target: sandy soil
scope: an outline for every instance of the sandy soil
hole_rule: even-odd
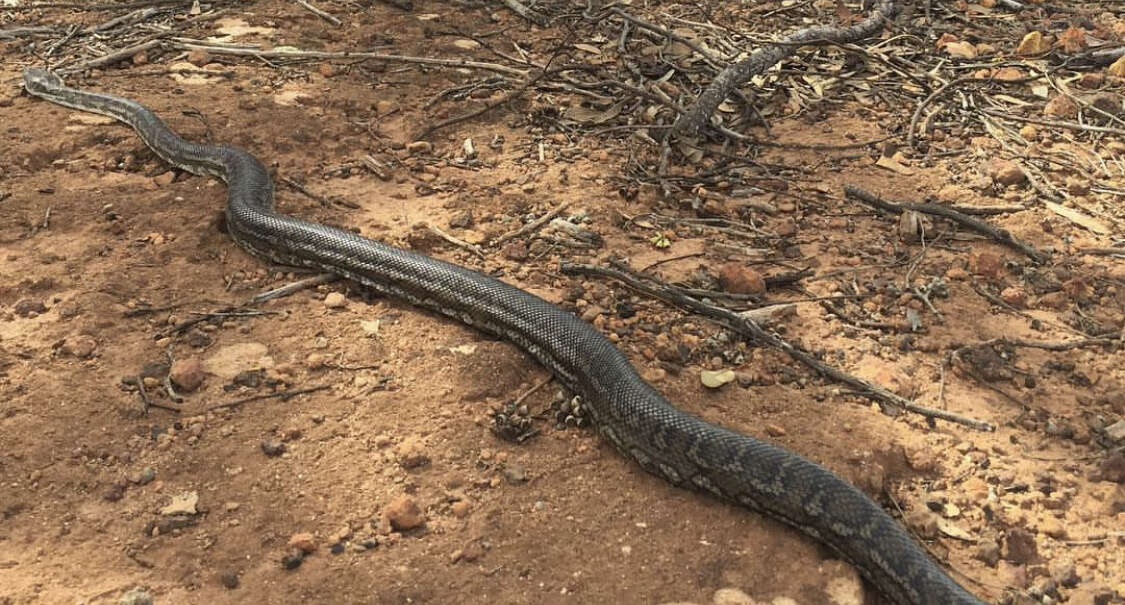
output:
[[[0,200],[0,603],[108,603],[138,586],[161,603],[453,603],[712,602],[740,590],[763,604],[784,596],[801,603],[880,602],[824,547],[769,519],[667,485],[622,458],[591,431],[537,420],[540,435],[518,446],[492,435],[490,413],[540,384],[549,374],[510,345],[347,283],[324,285],[170,335],[172,326],[300,278],[244,254],[221,229],[225,187],[212,180],[171,171],[125,127],[28,97],[17,90],[20,68],[40,64],[19,42],[0,42]],[[994,205],[1030,196],[1027,186],[983,193],[964,184],[982,174],[989,149],[954,162],[919,162],[909,177],[875,167],[867,150],[773,150],[760,159],[794,167],[796,197],[768,197],[776,212],[753,214],[756,227],[781,236],[769,261],[752,262],[715,243],[723,235],[686,225],[664,229],[672,245],[654,249],[651,231],[619,218],[651,212],[690,218],[696,214],[644,186],[627,199],[619,192],[626,160],[653,149],[529,126],[529,99],[431,136],[432,148],[408,147],[421,127],[481,101],[422,107],[430,97],[468,77],[457,70],[354,62],[277,67],[235,58],[214,59],[215,78],[157,72],[182,58],[169,53],[71,81],[139,100],[186,137],[234,143],[253,152],[276,173],[281,209],[493,273],[594,319],[674,402],[695,414],[798,451],[853,480],[905,519],[963,584],[993,601],[1053,591],[1055,602],[1092,603],[1125,598],[1125,460],[1102,430],[1125,417],[1121,346],[1083,347],[1060,351],[960,347],[1001,336],[1043,341],[1074,340],[1102,325],[1120,339],[1125,291],[1125,259],[1076,253],[1111,242],[1041,207],[988,219],[1057,256],[1042,268],[1008,248],[974,237],[927,249],[900,240],[897,223],[837,197],[846,182],[899,199]],[[777,326],[828,361],[930,406],[995,424],[993,434],[908,414],[892,417],[778,353],[724,338],[725,330],[608,282],[562,276],[558,261],[603,262],[613,253],[679,281],[733,261],[770,275],[810,266],[804,292],[778,288],[767,301],[861,293],[830,314],[817,302],[803,302]],[[235,40],[328,49],[389,44],[395,54],[472,57],[418,15],[471,31],[504,28],[527,49],[546,48],[536,33],[507,11],[459,10],[424,1],[410,13],[379,3],[350,15],[348,29],[333,29],[294,3],[266,0],[235,6],[224,19],[188,30],[198,38],[241,23],[252,29]],[[427,222],[475,244],[516,228],[564,202],[607,242],[591,252],[528,239],[527,250],[486,248],[483,259],[425,232]],[[843,105],[821,121],[777,120],[774,140],[809,144],[880,138],[883,125]],[[932,299],[941,316],[894,286],[944,278],[950,294]],[[57,9],[23,21],[90,24],[106,17]],[[740,379],[715,390],[700,385],[700,370],[735,369]],[[205,378],[175,403],[165,381],[172,360],[185,382]],[[533,412],[550,406],[559,387],[549,383],[523,400]],[[419,528],[393,529],[387,519],[409,519],[411,502],[425,519]],[[1021,309],[1005,309],[977,293],[1006,290]],[[718,190],[712,200],[733,217],[744,201]],[[386,181],[363,166],[364,155],[386,165]],[[293,570],[291,545],[315,547]],[[464,139],[474,140],[479,159],[463,161]],[[240,399],[320,387],[290,398]],[[293,179],[327,204],[299,193],[281,180]],[[141,376],[153,406],[144,409],[136,384]],[[917,315],[923,330],[897,329]],[[867,327],[840,315],[885,323]]]

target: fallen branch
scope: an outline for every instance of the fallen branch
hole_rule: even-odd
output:
[[[313,5],[305,0],[295,0],[297,3],[310,12],[324,20],[329,22],[338,27],[342,25],[342,22],[334,16]]]
[[[298,49],[288,50],[268,50],[203,43],[199,41],[186,42],[177,40],[170,45],[178,50],[202,50],[214,55],[248,56],[263,59],[364,59],[394,63],[408,63],[484,70],[522,78],[526,75],[526,71],[497,64],[460,59],[450,59],[397,55],[372,52],[354,51],[335,52],[302,50]]]
[[[895,203],[884,200],[873,194],[852,185],[846,185],[844,189],[845,195],[873,207],[896,215],[908,210],[947,218],[972,230],[985,235],[1026,255],[1038,263],[1046,262],[1049,258],[1047,254],[1017,239],[1006,230],[995,226],[942,205],[934,204]]]
[[[329,385],[318,386],[287,391],[273,393],[253,396],[229,402],[214,405],[206,409],[209,411],[234,407],[247,403],[260,400],[275,398],[279,398],[286,401],[296,396],[328,389]]]
[[[930,418],[938,418],[984,431],[993,431],[995,427],[988,423],[944,411],[920,406],[881,387],[822,362],[810,353],[764,329],[749,318],[687,296],[650,285],[622,271],[599,266],[564,263],[560,268],[561,273],[569,275],[590,275],[608,277],[619,281],[639,292],[717,320],[746,337],[780,350],[826,377],[856,389],[860,395],[877,402],[888,412],[896,407]]]
[[[541,27],[545,27],[548,22],[547,17],[527,7],[516,0],[502,0],[503,4],[519,16],[527,20],[532,22]]]

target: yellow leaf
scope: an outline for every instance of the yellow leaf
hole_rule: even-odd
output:
[[[914,174],[913,170],[900,163],[897,158],[893,157],[882,156],[876,161],[876,165],[900,174],[909,175]]]
[[[1048,209],[1097,234],[1109,234],[1112,230],[1101,221],[1084,213],[1078,211],[1053,202],[1047,201],[1044,202]]]
[[[1123,55],[1107,68],[1107,71],[1109,75],[1120,77],[1125,77],[1125,55]]]
[[[657,248],[668,248],[671,244],[671,243],[667,236],[663,233],[658,232],[652,236],[649,240],[652,245]]]
[[[1028,56],[1044,54],[1049,50],[1050,44],[1040,31],[1032,31],[1024,36],[1018,46],[1016,51],[1018,55]]]
[[[966,58],[971,59],[977,57],[977,52],[975,47],[971,43],[962,41],[947,43],[944,47],[945,52],[955,57]]]
[[[734,380],[736,376],[732,370],[728,369],[715,371],[705,370],[700,371],[700,378],[702,383],[709,388],[718,388]]]

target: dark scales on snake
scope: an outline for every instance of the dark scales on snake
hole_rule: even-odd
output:
[[[782,521],[824,543],[849,562],[892,602],[904,604],[977,604],[982,603],[945,573],[882,508],[853,486],[822,467],[784,449],[703,421],[676,408],[640,377],[622,353],[596,329],[561,308],[496,279],[453,264],[389,246],[349,232],[275,213],[272,180],[263,165],[249,153],[234,147],[193,143],[182,139],[146,107],[123,97],[68,88],[58,76],[41,69],[24,70],[24,87],[31,94],[60,105],[105,115],[131,125],[149,147],[167,163],[191,173],[219,178],[228,183],[227,225],[231,237],[252,255],[276,263],[313,268],[347,277],[382,293],[443,314],[513,342],[551,371],[564,386],[582,397],[589,420],[623,454],[677,486],[700,490]]]

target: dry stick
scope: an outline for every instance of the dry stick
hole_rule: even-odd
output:
[[[341,198],[332,199],[313,193],[296,181],[288,177],[284,177],[280,180],[288,186],[326,207],[335,204],[352,209],[358,209],[362,207],[358,204]]]
[[[60,32],[56,27],[40,26],[31,26],[29,27],[17,27],[6,29],[0,29],[0,40],[13,39],[29,36],[52,36]]]
[[[1092,255],[1113,256],[1125,258],[1125,248],[1081,248],[1078,253]]]
[[[90,26],[80,32],[87,35],[107,30],[125,23],[134,24],[160,12],[157,9],[151,8],[140,9],[108,20],[99,24]]]
[[[210,13],[191,18],[178,24],[172,29],[155,33],[143,38],[135,45],[98,58],[88,60],[68,67],[64,66],[54,70],[61,74],[75,73],[91,68],[104,66],[131,58],[135,55],[160,45],[160,39],[173,35],[191,25],[216,19],[225,14],[225,10],[220,9]]]
[[[532,77],[527,77],[522,85],[494,102],[488,103],[477,109],[439,122],[424,129],[415,139],[424,139],[437,130],[475,118],[515,99],[550,73],[555,73],[566,69],[566,67],[550,69],[550,65],[554,62],[573,37],[574,32],[572,31],[567,34],[566,40],[556,48],[554,53],[543,67],[536,71]]]
[[[1078,340],[1053,342],[1049,341],[1035,341],[1005,337],[1001,337],[966,346],[967,347],[990,346],[998,344],[1004,344],[1016,347],[1034,348],[1052,351],[1063,351],[1090,346],[1105,346],[1115,344],[1117,340],[1110,338],[1087,338]]]
[[[140,53],[161,46],[161,41],[156,39],[153,39],[119,50],[104,56],[88,60],[68,67],[57,69],[58,73],[63,74],[67,74],[79,72],[89,69],[109,65],[121,61],[129,59]]]
[[[967,215],[995,215],[1006,214],[1023,211],[1028,208],[1016,205],[1011,206],[1001,205],[977,206],[951,205],[948,208]]]
[[[503,4],[519,16],[527,20],[532,22],[541,27],[545,27],[548,22],[547,17],[525,6],[516,0],[502,0]]]
[[[272,299],[288,296],[298,291],[315,287],[319,285],[333,282],[342,278],[334,273],[322,273],[262,293],[255,296],[248,301],[247,306],[253,306]]]
[[[521,95],[532,85],[533,81],[529,81],[518,88],[503,96],[496,101],[488,103],[479,108],[460,115],[449,118],[427,127],[414,137],[415,140],[419,140],[424,139],[437,130],[475,118],[511,101]]]
[[[207,313],[193,312],[196,317],[185,320],[162,332],[156,334],[157,339],[181,333],[195,325],[219,317],[230,317],[253,316],[277,313],[264,311],[250,311],[249,308],[271,299],[290,295],[298,291],[341,279],[337,275],[329,273],[323,273],[256,295],[241,305],[224,307],[214,312]]]
[[[992,431],[996,428],[989,423],[965,417],[945,411],[920,406],[885,389],[820,361],[811,354],[761,327],[750,319],[727,310],[674,292],[667,291],[645,283],[633,276],[617,270],[598,266],[565,263],[559,268],[563,274],[604,276],[620,281],[636,291],[718,320],[744,336],[778,349],[826,377],[854,388],[863,396],[880,403],[884,410],[897,407],[926,417],[942,419],[984,431]]]
[[[21,6],[0,6],[0,12],[11,11],[27,11],[39,9],[58,8],[63,8],[90,11],[97,11],[134,9],[157,6],[173,6],[177,5],[190,6],[193,0],[148,0],[145,1],[121,4],[99,4],[77,3],[40,3]]]
[[[281,398],[284,402],[296,396],[328,389],[330,385],[320,385],[312,387],[262,395],[258,395],[215,405],[207,408],[208,411],[229,408],[255,401],[273,398]]]
[[[1037,262],[1042,263],[1050,259],[1048,255],[1017,239],[1006,230],[994,226],[988,223],[941,205],[933,204],[893,203],[882,199],[866,191],[851,185],[846,185],[844,189],[845,195],[878,209],[896,214],[909,210],[947,218],[1021,252]]]
[[[682,36],[680,36],[660,26],[645,21],[625,12],[618,7],[613,7],[610,12],[641,29],[656,33],[669,39],[683,44],[698,54],[713,67],[717,67],[725,62],[724,60],[703,48],[693,41]]]
[[[339,19],[328,13],[318,8],[305,0],[294,0],[300,5],[317,16],[329,22],[338,27],[342,25],[342,23]]]
[[[860,23],[850,27],[822,26],[810,27],[792,34],[753,53],[750,57],[723,70],[685,113],[679,117],[673,126],[672,134],[691,137],[698,135],[719,106],[729,95],[756,75],[761,74],[780,61],[794,54],[802,44],[811,44],[818,41],[828,41],[832,43],[852,43],[871,36],[880,30],[885,22],[894,18],[900,8],[896,0],[879,0],[874,12]]]
[[[1071,122],[1051,120],[1020,116],[1014,114],[988,109],[980,109],[981,112],[991,116],[1023,122],[1067,129],[1072,130],[1096,132],[1115,134],[1125,137],[1125,129],[1120,129],[1116,128],[1083,124]]]
[[[427,223],[427,228],[433,233],[448,242],[458,247],[466,250],[472,253],[482,260],[487,258],[479,246],[470,243],[460,239],[444,231],[431,223]]]
[[[502,235],[492,242],[491,245],[496,246],[516,237],[520,237],[529,233],[533,232],[560,215],[569,206],[569,201],[565,201],[558,206],[547,213],[518,229],[509,233]],[[1125,253],[1125,249],[1121,252]]]
[[[238,56],[250,56],[262,59],[282,59],[286,58],[303,59],[367,59],[381,61],[479,69],[517,77],[525,77],[526,71],[497,64],[458,59],[448,59],[410,56],[358,51],[337,52],[296,50],[265,50],[205,44],[194,42],[189,43],[176,41],[171,46],[180,50],[202,50],[212,54],[218,54]]]

